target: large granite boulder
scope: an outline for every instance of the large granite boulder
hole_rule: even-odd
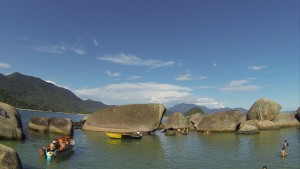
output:
[[[83,126],[83,130],[99,131],[122,132],[134,132],[138,131],[147,132],[155,130],[160,126],[162,118],[166,110],[166,108],[161,104],[131,104],[133,105],[128,105],[109,107],[104,109],[100,109],[100,110],[92,114],[86,121]]]
[[[28,128],[36,131],[43,132],[49,132],[58,133],[66,135],[70,135],[73,136],[74,132],[73,123],[71,119],[65,118],[56,118],[50,117],[52,118],[46,117],[32,117],[29,123]]]
[[[13,107],[7,104],[0,102],[0,138],[4,139],[17,140],[23,140],[25,139],[25,135],[23,131],[21,118],[19,112]]]
[[[21,161],[17,152],[13,149],[4,145],[0,144],[0,168],[3,169],[23,169]]]
[[[260,120],[267,120],[271,121],[276,118],[277,113],[278,114],[282,107],[280,104],[274,101],[268,99],[262,98],[261,98],[254,103],[250,109],[247,114],[247,120],[251,120],[255,119]]]
[[[280,129],[281,127],[281,125],[279,125],[273,122],[274,121],[265,120],[263,121],[259,121],[257,124],[258,129],[263,130],[271,130]]]
[[[198,125],[205,116],[206,115],[199,113],[195,113],[197,114],[192,114],[190,118],[189,117],[189,122],[193,124],[195,127],[198,126]]]
[[[188,121],[184,115],[182,113],[178,112],[175,112],[171,114],[172,115],[168,117],[164,124],[166,129],[171,128],[176,129],[180,129],[187,128],[188,126]]]
[[[287,127],[300,126],[300,122],[296,119],[297,113],[279,113],[275,119],[272,121],[276,124],[281,126],[282,127]]]
[[[228,110],[230,111],[221,112],[208,115],[204,117],[198,125],[197,127],[197,131],[202,131],[221,132],[231,132],[236,131],[236,128],[238,124],[239,119],[242,114],[239,110]]]

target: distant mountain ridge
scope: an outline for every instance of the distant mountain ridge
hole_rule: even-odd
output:
[[[228,108],[228,107],[216,109],[210,109],[206,107],[202,106],[194,105],[196,104],[192,104],[180,103],[182,104],[178,104],[171,107],[167,109],[166,115],[169,115],[175,112],[178,112],[185,113],[189,110],[193,108],[197,107],[201,108],[204,112],[206,114],[210,114],[212,113],[226,111],[231,110],[235,109],[233,110],[239,110],[243,113],[247,112],[249,110],[242,108]]]
[[[38,110],[49,111],[63,112],[76,113],[91,113],[99,109],[104,108],[109,106],[100,102],[89,100],[83,100],[78,97],[70,91],[64,88],[58,87],[51,83],[46,82],[42,79],[30,76],[24,75],[20,73],[16,72],[6,76],[0,73],[0,101],[10,104],[18,108]]]

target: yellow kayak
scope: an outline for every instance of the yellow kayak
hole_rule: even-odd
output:
[[[122,134],[116,133],[105,132],[107,136],[111,138],[115,138],[119,139],[122,138]]]
[[[127,138],[131,138],[140,139],[142,138],[142,134],[140,133],[129,133],[125,134],[127,133],[124,133],[120,134],[122,133],[117,133],[105,132],[108,137],[116,139]]]

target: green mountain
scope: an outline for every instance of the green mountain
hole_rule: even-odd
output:
[[[190,116],[194,114],[199,113],[204,114],[204,111],[199,107],[195,107],[190,109],[185,113],[185,116]]]
[[[46,82],[41,79],[34,77],[25,75],[18,73],[14,73],[6,76],[0,73],[0,101],[7,103],[17,108],[37,110],[50,111],[60,112],[79,113],[91,113],[99,109],[104,108],[109,106],[100,102],[89,100],[83,100],[78,97],[70,91],[64,88],[58,87],[51,83]]]

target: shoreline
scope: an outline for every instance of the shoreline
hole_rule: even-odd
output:
[[[62,112],[50,111],[38,110],[28,109],[16,108],[16,110],[23,110],[35,112],[40,112],[51,113],[66,114],[82,115],[88,115],[93,113],[86,113],[88,114],[82,113],[74,113]]]

